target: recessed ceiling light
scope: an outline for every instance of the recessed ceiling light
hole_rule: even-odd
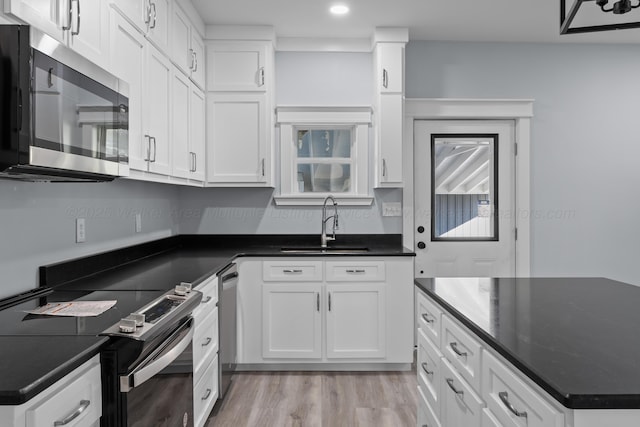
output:
[[[337,15],[344,15],[348,13],[349,11],[349,7],[345,5],[333,5],[335,6],[331,6],[330,11],[332,14]]]

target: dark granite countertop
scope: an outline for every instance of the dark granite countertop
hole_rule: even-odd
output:
[[[338,235],[338,241],[331,246],[339,248],[368,248],[364,253],[333,252],[329,253],[282,253],[281,248],[306,248],[318,246],[319,235],[182,235],[40,267],[40,289],[53,289],[45,298],[52,301],[80,299],[118,299],[115,307],[95,318],[84,319],[62,318],[30,318],[19,310],[38,307],[40,299],[32,298],[21,303],[7,300],[0,301],[0,368],[0,405],[20,404],[28,400],[98,353],[108,339],[96,335],[129,313],[141,307],[158,295],[183,281],[197,284],[208,277],[219,272],[238,257],[360,256],[414,256],[414,252],[402,247],[402,235]]]
[[[640,287],[603,278],[497,278],[491,279],[416,279],[416,285],[475,334],[566,407],[576,409],[640,409],[640,336],[637,329],[640,324]]]

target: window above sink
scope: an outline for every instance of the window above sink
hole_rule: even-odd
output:
[[[277,120],[280,130],[281,165],[280,194],[274,198],[277,205],[321,205],[326,196],[332,194],[340,205],[370,205],[373,200],[369,184],[369,132],[371,124],[371,107],[277,107]]]

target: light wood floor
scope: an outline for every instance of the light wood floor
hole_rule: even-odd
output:
[[[378,427],[416,427],[417,401],[416,374],[413,370],[404,372],[247,372],[235,374],[231,386],[218,414],[210,418],[205,427]]]

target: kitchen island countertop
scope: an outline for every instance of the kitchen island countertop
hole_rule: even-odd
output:
[[[450,278],[442,279],[422,278],[415,281],[416,285],[444,309],[446,313],[454,317],[564,406],[573,409],[640,409],[640,336],[637,329],[640,324],[640,287],[604,278]]]

